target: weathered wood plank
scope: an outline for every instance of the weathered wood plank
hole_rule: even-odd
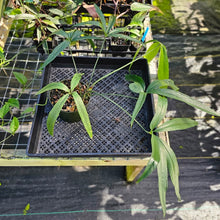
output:
[[[27,157],[25,151],[26,150],[17,150],[16,152],[13,150],[1,150],[0,166],[132,166],[130,165],[138,166],[143,166],[147,165],[148,157],[103,157],[91,157],[87,158],[83,157],[57,158],[51,158]]]

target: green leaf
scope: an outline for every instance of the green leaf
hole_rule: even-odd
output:
[[[57,15],[62,17],[64,13],[60,10],[56,8],[50,8],[49,10],[52,14]]]
[[[30,208],[30,203],[28,203],[25,207],[25,209],[23,211],[23,215],[26,215],[27,214],[27,210],[28,212]]]
[[[152,120],[150,124],[150,129],[152,130],[156,128],[163,119],[165,117],[167,110],[168,103],[167,98],[160,96],[158,96],[157,106],[156,107],[156,111]]]
[[[156,58],[156,54],[157,55],[159,50],[161,47],[161,46],[159,42],[156,42],[152,44],[146,52],[144,56],[145,60],[146,58],[149,64],[155,56]]]
[[[19,109],[20,105],[18,100],[14,98],[10,98],[8,101],[8,103],[11,107],[15,107]]]
[[[197,124],[199,123],[194,120],[187,118],[176,118],[165,122],[159,127],[155,130],[155,132],[172,131],[182,130],[190,128],[199,125]]]
[[[51,31],[51,34],[55,32],[57,29],[50,27],[47,26],[47,29],[50,33]]]
[[[35,21],[34,20],[32,21],[30,23],[30,20],[28,25],[27,28],[29,29],[35,26]]]
[[[83,32],[78,30],[74,30],[69,32],[68,33],[68,37],[71,43],[74,42],[78,41],[79,40],[83,38],[81,37],[83,34]]]
[[[47,128],[50,135],[53,136],[54,132],[54,126],[56,121],[63,106],[67,100],[69,96],[69,94],[65,94],[65,95],[61,97],[58,101],[53,107],[48,116],[47,121]]]
[[[131,125],[132,127],[134,122],[134,121],[138,114],[144,104],[146,99],[147,93],[143,92],[141,92],[140,91],[139,96],[134,109],[132,114]]]
[[[10,111],[10,107],[8,103],[6,102],[2,107],[0,110],[0,118],[3,119],[6,114]]]
[[[85,22],[74,24],[74,27],[85,26],[96,26],[102,28],[101,24],[99,23],[101,22],[95,21],[87,21]]]
[[[16,134],[15,133],[19,127],[19,122],[17,118],[15,117],[14,116],[10,124],[10,130],[12,134]]]
[[[28,14],[25,13],[21,14],[17,14],[14,16],[13,16],[15,20],[27,20],[25,19],[29,20],[33,20],[36,19],[36,16],[35,16],[31,14]],[[12,17],[11,15],[10,17]]]
[[[147,92],[150,93],[154,93],[157,89],[170,87],[174,90],[179,90],[179,88],[174,84],[173,80],[169,79],[166,79],[162,80],[156,80],[150,83],[150,84],[147,88]]]
[[[114,25],[116,21],[116,16],[110,16],[107,29],[107,33],[109,33]]]
[[[120,33],[122,34],[127,31],[128,31],[130,30],[125,27],[121,27],[123,28],[116,28],[112,29],[107,33],[109,33],[108,36],[110,36],[114,37],[116,33],[117,34],[121,34]]]
[[[155,10],[161,13],[164,13],[157,7],[149,4],[134,2],[136,3],[132,3],[131,6],[130,5],[132,11],[136,11],[143,12],[141,11],[148,12]]]
[[[79,83],[81,79],[83,74],[77,73],[76,72],[72,78],[71,83],[71,91],[72,93],[75,88]]]
[[[165,46],[161,44],[160,52],[159,56],[158,65],[158,79],[160,80],[165,79],[169,79],[169,63],[167,53],[166,47]]]
[[[209,114],[217,116],[220,116],[220,113],[218,113],[213,110],[203,103],[189,96],[178,91],[176,91],[169,89],[153,89],[147,92],[157,94],[163,96],[164,96],[178,100],[187,104],[193,107],[201,110]]]
[[[50,55],[48,57],[40,68],[39,70],[42,70],[44,68],[56,58],[62,51],[68,47],[70,43],[69,42],[68,40],[65,40],[56,47],[54,49]]]
[[[129,85],[129,89],[133,92],[135,93],[139,93],[144,92],[142,85],[137,82],[135,82],[130,84]]]
[[[69,91],[70,93],[70,89],[63,83],[59,82],[53,82],[45,86],[36,93],[36,95],[38,95],[47,91],[49,91],[53,89],[59,89],[64,91],[68,93]]]
[[[28,114],[29,113],[34,112],[35,109],[31,107],[28,107],[28,108],[24,110],[21,114],[22,115]]]
[[[24,11],[26,8],[27,11],[32,13],[36,15],[36,17],[39,13],[39,12],[35,6],[33,4],[29,7],[25,4],[23,4],[24,9],[25,7]]]
[[[142,87],[144,91],[146,87],[144,80],[143,81],[142,77],[139,76],[134,74],[126,74],[125,77],[126,80],[129,81],[135,82],[140,84]]]
[[[52,21],[48,20],[42,20],[42,24],[43,23],[52,27],[56,29],[57,29],[57,27]]]
[[[93,136],[92,128],[91,125],[89,117],[85,106],[81,98],[77,92],[75,90],[72,94],[73,97],[76,104],[77,108],[78,111],[83,124],[90,138],[94,137]]]
[[[38,42],[41,40],[42,34],[39,26],[37,29],[37,38]]]
[[[153,134],[152,133],[151,139],[152,153],[151,157],[152,155],[153,160],[157,162],[158,164],[160,160],[160,143],[157,136]]]
[[[42,46],[45,53],[48,54],[49,54],[49,49],[47,40],[43,40],[42,42]]]
[[[175,189],[175,192],[177,197],[180,202],[181,200],[181,198],[179,190],[179,168],[176,156],[175,155],[175,154],[171,148],[166,142],[161,139],[160,140],[160,141],[167,153],[167,157],[166,155],[167,161],[168,169],[171,180]]]
[[[129,25],[130,26],[139,26],[143,27],[143,22],[146,16],[146,11],[142,11],[144,12],[140,12],[133,16],[133,17]]]
[[[105,19],[104,15],[100,9],[95,3],[94,5],[95,9],[99,17],[101,22],[101,26],[104,33],[107,34],[106,20]]]
[[[153,6],[149,4],[145,4],[136,2],[134,3],[132,3],[130,7],[132,11],[147,12],[153,9]]]
[[[137,183],[138,183],[143,180],[143,179],[147,177],[155,170],[157,166],[157,162],[154,161],[153,158],[150,158],[147,164],[147,166],[146,166],[144,171],[141,175],[137,181]]]
[[[167,153],[165,151],[162,147],[160,150],[160,161],[158,165],[157,164],[158,180],[159,194],[160,200],[162,207],[164,217],[166,213],[166,193],[168,185],[168,175],[167,162],[166,155],[163,155]]]
[[[21,83],[23,85],[25,85],[27,83],[27,79],[26,76],[21,73],[17,72],[13,72],[14,75],[20,84]]]
[[[64,37],[64,38],[68,38],[69,37],[68,33],[61,29],[58,30],[52,33],[55,35],[58,35]]]

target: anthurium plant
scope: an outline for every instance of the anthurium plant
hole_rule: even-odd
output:
[[[59,114],[68,97],[72,96],[76,104],[80,116],[84,126],[90,138],[93,138],[92,132],[92,128],[86,108],[84,104],[83,99],[75,89],[80,82],[83,73],[79,73],[77,69],[77,64],[74,59],[71,49],[73,45],[82,40],[86,40],[94,47],[93,40],[104,40],[101,49],[96,61],[89,81],[86,85],[86,95],[101,95],[111,102],[118,106],[118,108],[122,110],[131,117],[131,128],[133,123],[137,123],[146,133],[151,135],[152,153],[149,161],[142,175],[138,180],[139,182],[150,174],[157,168],[158,179],[159,194],[164,216],[166,212],[166,192],[168,185],[168,173],[175,188],[176,195],[179,200],[181,199],[179,191],[179,172],[178,163],[174,152],[167,142],[160,138],[160,132],[164,132],[181,130],[196,126],[197,122],[188,118],[177,118],[166,121],[164,120],[167,110],[168,103],[167,99],[170,98],[183,102],[193,107],[201,110],[215,116],[220,116],[220,114],[211,109],[207,106],[193,98],[180,92],[178,88],[169,77],[169,65],[166,47],[161,42],[154,40],[146,42],[141,42],[140,37],[135,37],[123,34],[129,32],[135,34],[131,27],[135,24],[122,28],[115,28],[116,17],[112,16],[107,23],[103,14],[97,5],[94,6],[99,17],[98,21],[90,21],[74,25],[76,29],[69,31],[58,30],[53,33],[63,37],[63,42],[58,45],[48,57],[43,64],[40,69],[41,70],[54,60],[64,49],[69,49],[72,57],[75,73],[72,78],[70,87],[67,87],[61,82],[50,83],[37,92],[37,95],[50,90],[56,89],[61,90],[65,93],[55,105],[49,114],[47,121],[47,127],[50,134],[53,135],[54,125]],[[158,78],[148,86],[146,86],[143,79],[139,76],[132,74],[126,75],[130,90],[138,96],[136,104],[132,113],[128,112],[112,100],[105,94],[101,94],[95,90],[97,83],[101,83],[106,78],[124,68],[130,66],[139,59],[145,59],[149,62],[158,55]],[[107,74],[93,82],[93,76],[101,53],[105,42],[108,37],[122,38],[139,44],[139,48],[135,54],[132,61],[121,67]],[[149,130],[145,128],[135,119],[142,108],[148,94],[153,94],[158,96],[158,100],[155,114],[150,124]],[[142,28],[143,16],[151,10],[153,6],[137,3],[131,4],[131,9],[140,13],[135,17],[137,25]],[[102,35],[87,35],[81,31],[77,30],[78,25],[95,26],[102,30]],[[148,48],[144,54],[139,54],[141,47]]]

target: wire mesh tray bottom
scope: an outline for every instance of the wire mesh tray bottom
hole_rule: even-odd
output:
[[[38,145],[34,153],[36,155],[28,155],[31,156],[101,156],[113,155],[111,156],[146,154],[151,150],[149,137],[146,134],[135,122],[131,129],[130,122],[131,118],[117,106],[102,96],[98,95],[94,95],[90,99],[87,109],[93,129],[93,139],[90,139],[83,126],[82,122],[71,123],[65,122],[58,118],[54,128],[54,137],[50,136],[47,130],[46,124],[47,116],[50,110],[50,106],[46,105],[41,123],[41,131],[39,132]],[[96,85],[94,90],[103,94],[115,94],[110,96],[107,96],[130,113],[132,112],[136,102],[136,99],[128,98],[128,96],[135,96],[130,90],[124,76],[129,72],[126,70],[121,70]],[[49,82],[58,81],[71,78],[74,73],[74,68],[62,68],[52,67]],[[83,73],[83,82],[88,82],[93,69],[86,69],[82,68],[77,71]],[[148,126],[146,120],[146,109],[141,111],[137,119],[145,128]],[[94,75],[93,81],[111,71],[111,69],[97,69]],[[142,74],[140,70],[136,70],[135,74]],[[122,94],[122,96],[114,95],[116,94]]]

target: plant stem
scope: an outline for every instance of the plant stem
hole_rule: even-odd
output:
[[[69,48],[70,50],[73,63],[76,73],[78,73],[78,70],[76,65],[75,60],[73,56],[72,50],[71,49],[69,45]]]
[[[128,115],[128,116],[132,118],[132,115],[128,112],[122,107],[111,99],[100,93],[94,92],[94,93],[103,97],[114,104]],[[141,129],[144,129],[142,130],[148,134],[150,134],[149,130],[148,132],[136,119],[134,120]]]
[[[100,78],[96,81],[93,83],[91,87],[93,88],[97,83],[113,74],[118,71],[128,66],[132,63],[135,62],[140,59],[143,58],[144,55],[142,55],[142,56],[137,58],[136,60],[132,60],[132,61],[128,63],[123,66],[122,66],[119,68],[107,74]]]
[[[0,144],[4,142],[10,138],[10,137],[14,135],[10,134],[9,136],[1,141],[0,140]]]
[[[94,75],[96,68],[97,65],[102,52],[104,45],[106,41],[106,39],[104,36],[104,40],[101,46],[101,48],[99,52],[98,56],[94,65],[92,73],[90,78],[88,86],[89,85],[90,85],[92,81],[92,79]]]

